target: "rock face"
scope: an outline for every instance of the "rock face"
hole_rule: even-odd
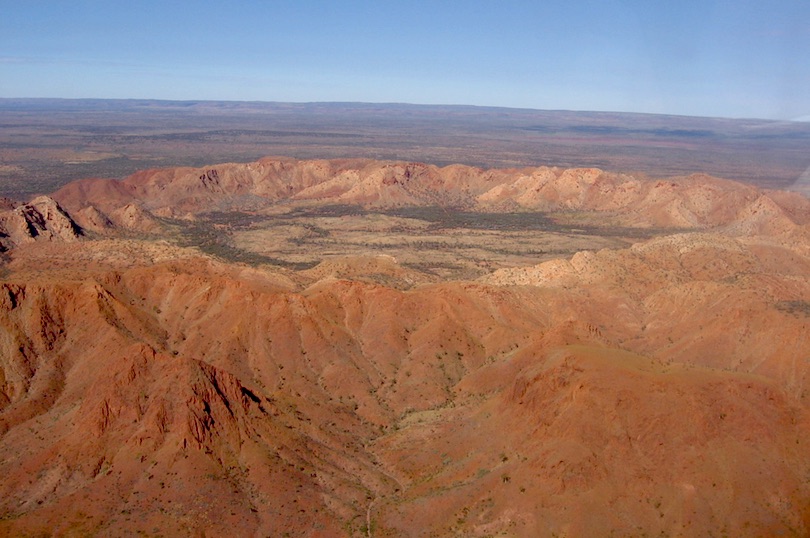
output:
[[[131,220],[130,230],[146,229],[154,212],[191,212],[285,200],[375,204],[459,202],[476,208],[539,207],[601,212],[631,222],[710,228],[649,238],[628,248],[584,252],[532,266],[501,269],[474,281],[450,281],[403,287],[417,271],[389,256],[357,257],[340,254],[304,271],[230,264],[161,241],[138,239],[73,241],[79,233],[60,206],[46,197],[9,210],[2,222],[30,222],[28,235],[16,231],[0,285],[0,536],[50,535],[307,536],[807,536],[810,532],[810,259],[805,199],[697,176],[664,182],[644,182],[595,170],[488,171],[359,161],[279,161],[142,173],[116,186],[95,180],[68,186],[56,196],[83,225],[101,232]]]
[[[0,246],[5,250],[20,244],[36,241],[65,241],[70,242],[77,241],[83,233],[78,226],[56,201],[46,196],[40,196],[26,204],[0,211]]]

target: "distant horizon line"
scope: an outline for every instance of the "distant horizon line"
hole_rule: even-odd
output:
[[[539,108],[497,105],[459,104],[439,103],[418,103],[391,101],[291,101],[262,100],[212,99],[190,99],[100,97],[0,97],[0,102],[7,101],[54,101],[87,102],[96,101],[201,104],[231,103],[238,104],[293,105],[339,105],[370,106],[389,106],[435,108],[459,108],[545,112],[651,116],[727,120],[758,121],[780,123],[805,123],[810,122],[810,114],[805,115],[790,119],[780,119],[739,116],[708,116],[672,113],[627,111],[613,110],[594,110],[555,108]]]

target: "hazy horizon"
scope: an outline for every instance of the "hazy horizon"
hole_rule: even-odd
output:
[[[810,116],[810,65],[805,61],[810,45],[810,5],[782,0],[765,5],[747,1],[734,4],[686,2],[658,7],[642,2],[506,2],[494,9],[480,0],[456,7],[424,1],[394,6],[361,1],[342,6],[320,1],[280,5],[221,2],[211,6],[182,1],[167,5],[150,0],[136,5],[118,5],[95,0],[56,2],[2,2],[4,15],[0,22],[0,98],[31,98],[146,99],[188,101],[338,102],[382,104],[457,105],[554,110],[645,113],[690,116],[792,120]]]
[[[357,106],[449,108],[460,108],[521,111],[536,112],[550,112],[592,114],[599,114],[665,116],[692,118],[743,120],[792,123],[797,122],[810,122],[810,114],[803,116],[782,120],[773,118],[751,117],[708,116],[704,115],[610,110],[596,110],[553,108],[538,108],[514,106],[487,105],[452,103],[422,103],[387,101],[290,101],[268,100],[212,99],[178,99],[129,97],[36,97],[13,96],[9,97],[0,97],[0,101],[86,101],[151,102],[161,103],[198,104],[210,103],[215,104],[237,104],[286,105],[338,105]]]

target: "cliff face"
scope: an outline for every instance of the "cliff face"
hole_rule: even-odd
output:
[[[76,241],[82,236],[82,231],[66,212],[52,198],[45,196],[40,196],[25,204],[0,211],[0,248],[6,250],[20,244],[36,241]]]

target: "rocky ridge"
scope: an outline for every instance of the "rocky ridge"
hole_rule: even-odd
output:
[[[199,169],[183,168],[144,171],[121,181],[90,179],[72,183],[54,193],[54,198],[72,214],[84,211],[100,212],[113,222],[145,231],[144,216],[129,216],[139,224],[129,224],[123,215],[113,216],[115,212],[152,214],[161,217],[186,218],[210,211],[259,210],[281,203],[349,204],[378,209],[430,205],[456,209],[491,212],[524,210],[596,212],[618,224],[643,227],[692,228],[712,228],[736,223],[739,233],[749,233],[765,226],[781,229],[810,223],[808,199],[796,193],[763,191],[752,186],[699,174],[665,180],[647,180],[595,169],[565,169],[545,167],[521,169],[487,170],[459,165],[439,167],[417,163],[384,162],[364,160],[303,161],[281,158],[268,158],[257,162],[244,164],[224,164]],[[89,214],[81,224],[91,227]]]
[[[40,240],[14,240],[0,285],[0,502],[0,535],[195,535],[383,536],[806,535],[810,530],[810,354],[810,260],[807,199],[700,176],[648,182],[595,170],[485,171],[458,166],[441,168],[401,163],[268,159],[259,163],[145,172],[120,183],[90,180],[77,183],[28,206],[44,218]],[[233,264],[166,242],[134,236],[159,233],[169,218],[201,219],[211,209],[261,210],[279,204],[335,203],[387,207],[399,204],[437,204],[491,211],[519,208],[578,211],[634,226],[668,226],[674,229],[626,248],[590,251],[528,267],[501,268],[475,281],[432,282],[400,288],[389,283],[415,279],[415,271],[392,258],[336,256],[306,270]],[[87,231],[83,242],[65,231],[68,213]]]

